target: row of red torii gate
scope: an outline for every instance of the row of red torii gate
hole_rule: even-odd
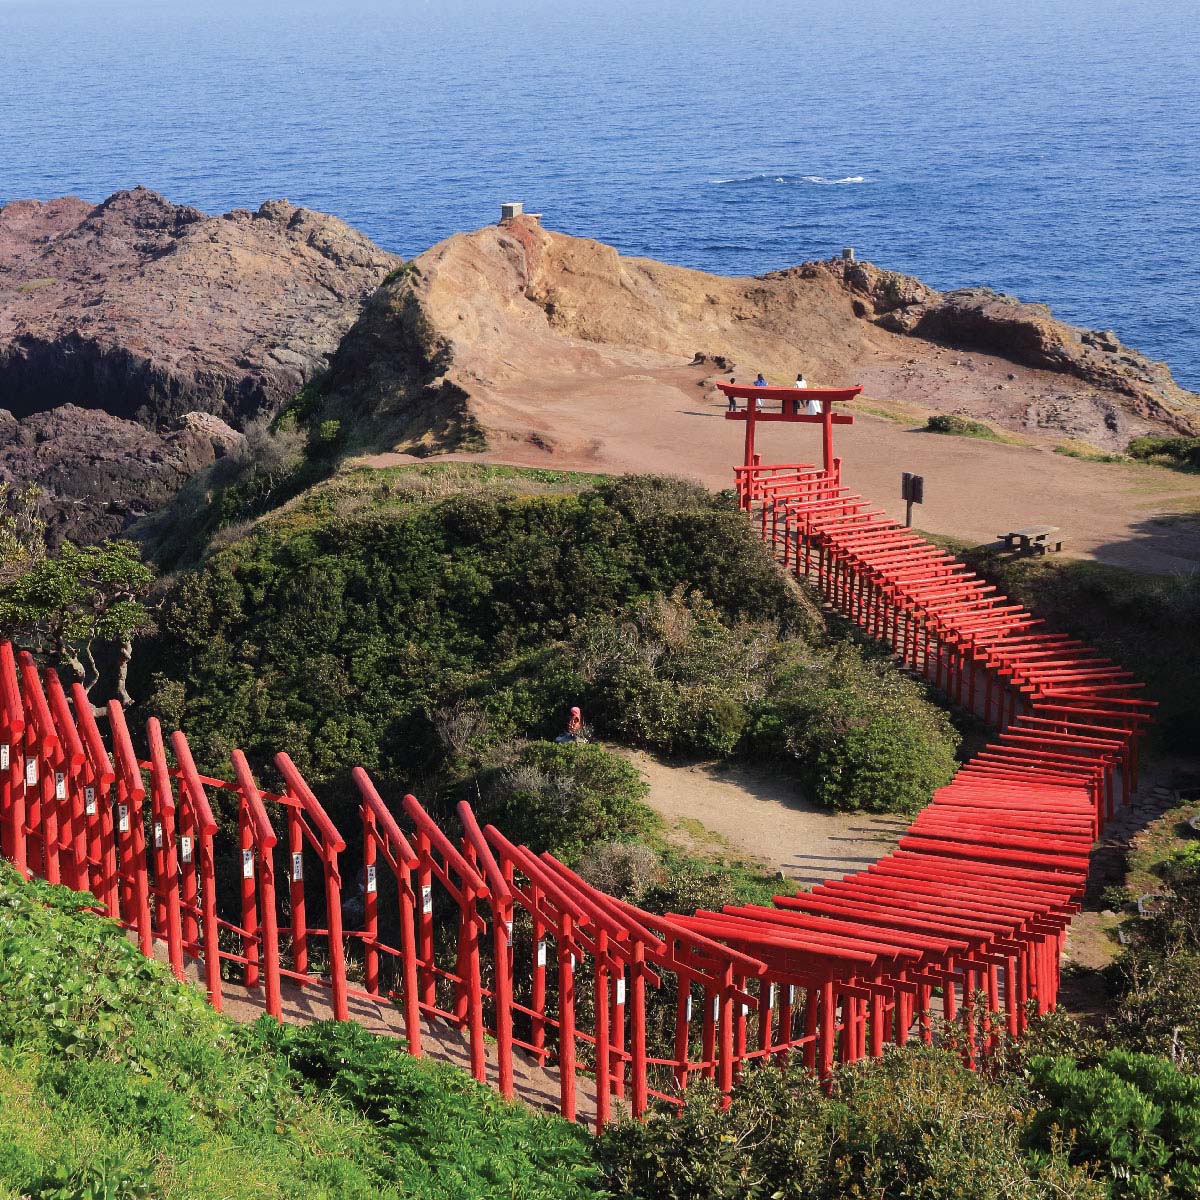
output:
[[[362,767],[352,769],[359,805],[349,845],[285,751],[274,756],[278,791],[264,790],[241,751],[232,751],[230,779],[201,775],[182,731],[166,735],[151,717],[139,756],[120,704],[110,701],[101,727],[85,694],[7,643],[0,643],[0,850],[19,870],[94,895],[98,911],[124,924],[143,950],[203,986],[216,1009],[250,1001],[279,1018],[300,995],[309,1014],[347,1020],[368,1003],[412,1053],[455,1057],[481,1081],[601,1128],[619,1109],[640,1116],[654,1100],[678,1107],[695,1077],[712,1078],[726,1098],[749,1063],[798,1061],[828,1080],[835,1068],[913,1039],[955,1045],[969,1065],[1056,1003],[1065,930],[1082,899],[1092,841],[1136,786],[1138,740],[1154,708],[1127,672],[1013,604],[962,565],[843,486],[832,448],[832,405],[858,392],[818,392],[824,414],[806,417],[793,390],[720,386],[749,403],[727,415],[748,425],[746,461],[735,471],[739,501],[784,569],[815,586],[825,603],[890,647],[896,658],[996,727],[997,736],[940,790],[891,851],[865,870],[764,905],[656,915],[603,893],[549,854],[536,854],[477,822],[467,803],[440,825],[411,794],[389,805]],[[823,462],[763,465],[753,451],[752,427],[764,418],[824,424]]]

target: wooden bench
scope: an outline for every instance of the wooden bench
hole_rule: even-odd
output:
[[[1059,526],[1033,526],[1025,529],[1009,531],[998,536],[1005,550],[1016,550],[1021,553],[1044,554],[1051,550],[1060,551],[1066,539],[1060,535]]]

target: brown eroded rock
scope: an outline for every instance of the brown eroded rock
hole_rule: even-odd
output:
[[[262,411],[273,412],[324,367],[369,294],[399,261],[338,219],[275,200],[253,212],[238,210],[213,218],[142,188],[118,193],[96,207],[76,198],[14,202],[0,209],[0,405],[20,417],[66,404],[103,410],[157,428],[169,427],[188,411],[208,411],[237,424]]]
[[[0,480],[18,483],[34,482],[42,491],[40,508],[47,519],[49,538],[56,543],[66,538],[84,544],[119,534],[132,520],[165,504],[192,474],[213,462],[236,444],[242,436],[211,413],[186,413],[179,428],[164,435],[102,411],[66,405],[18,420],[9,412],[0,409]]]
[[[707,364],[709,374],[766,372],[773,383],[789,382],[801,368],[813,384],[863,383],[869,397],[919,409],[970,414],[1002,427],[1118,449],[1141,432],[1200,429],[1200,398],[1175,385],[1166,367],[1123,349],[1113,334],[1082,330],[1054,320],[1048,310],[980,289],[942,294],[915,279],[862,262],[816,261],[756,278],[728,278],[621,255],[611,246],[548,231],[530,217],[452,237],[429,250],[381,289],[334,359],[335,413],[355,413],[368,448],[426,453],[485,442],[494,453],[529,444],[577,461],[595,457],[597,430],[570,420],[570,399],[610,386],[628,390],[640,373],[672,371],[687,363]]]
[[[1107,427],[1116,433],[1121,422],[1115,411],[1122,409],[1146,421],[1178,432],[1193,434],[1200,431],[1200,400],[1174,382],[1168,367],[1122,345],[1114,332],[1088,330],[1056,320],[1046,305],[1025,303],[982,286],[938,293],[914,279],[859,263],[843,269],[844,282],[864,297],[862,316],[872,316],[881,327],[939,344],[977,351],[1007,359],[1017,364],[1064,374],[1110,394],[1114,400],[1096,406],[1108,416]],[[1038,426],[1036,408],[1026,426]],[[823,264],[838,270],[839,263]]]

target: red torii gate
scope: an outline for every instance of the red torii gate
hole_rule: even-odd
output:
[[[408,834],[361,767],[354,770],[362,829],[362,919],[342,923],[344,839],[286,753],[274,757],[283,793],[262,791],[240,749],[230,754],[236,783],[198,774],[183,732],[171,734],[172,767],[159,721],[146,721],[149,761],[139,761],[119,702],[108,703],[106,742],[82,686],[65,689],[55,673],[0,640],[0,852],[21,870],[93,892],[97,906],[135,933],[144,954],[164,945],[174,972],[202,959],[210,1001],[221,1009],[223,969],[263,996],[267,1014],[283,1019],[282,985],[328,992],[336,1020],[350,1016],[348,998],[400,1002],[410,1053],[443,1023],[463,1038],[474,1077],[519,1095],[517,1064],[556,1072],[561,1114],[577,1117],[577,1076],[592,1075],[597,1129],[628,1096],[635,1118],[655,1099],[679,1108],[691,1077],[715,1079],[724,1105],[747,1062],[798,1059],[828,1081],[836,1063],[880,1055],[886,1042],[933,1041],[935,992],[946,1024],[962,1020],[966,1064],[1026,1027],[1029,1008],[1054,1009],[1066,926],[1080,907],[1093,839],[1137,784],[1137,742],[1155,708],[1128,673],[1067,634],[1055,634],[961,564],[842,485],[831,426],[853,421],[831,409],[863,390],[719,386],[726,395],[749,401],[727,418],[747,421],[746,465],[736,468],[740,500],[783,567],[957,702],[995,722],[1000,732],[937,791],[890,852],[864,870],[762,904],[657,916],[602,893],[553,857],[512,843],[460,802],[456,841],[408,794],[400,802]],[[825,464],[760,464],[752,446],[758,420],[823,424]],[[223,839],[233,870],[215,870],[216,821],[206,792],[215,789],[235,798],[237,815]],[[364,978],[349,973],[344,943],[360,947]],[[648,1013],[647,990],[666,987],[659,1011]],[[328,944],[319,967],[309,960],[310,939]],[[323,892],[315,928],[305,906]],[[779,411],[763,412],[759,400],[780,400]]]
[[[834,470],[832,425],[837,424],[853,424],[852,415],[833,412],[833,405],[853,399],[863,391],[863,387],[804,389],[784,387],[760,387],[719,382],[715,386],[731,400],[744,399],[748,402],[745,409],[732,407],[725,414],[727,420],[741,421],[746,424],[744,467],[754,467],[755,426],[760,422],[808,423],[822,425],[823,468],[829,474]],[[780,411],[764,411],[758,407],[762,401],[780,401]],[[821,413],[811,415],[803,410],[808,401],[821,402]]]

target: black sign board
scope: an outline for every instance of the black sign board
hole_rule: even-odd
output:
[[[907,472],[902,472],[902,499],[906,501],[906,526],[911,528],[912,520],[912,507],[914,503],[923,503],[924,489],[924,480],[923,476]]]

